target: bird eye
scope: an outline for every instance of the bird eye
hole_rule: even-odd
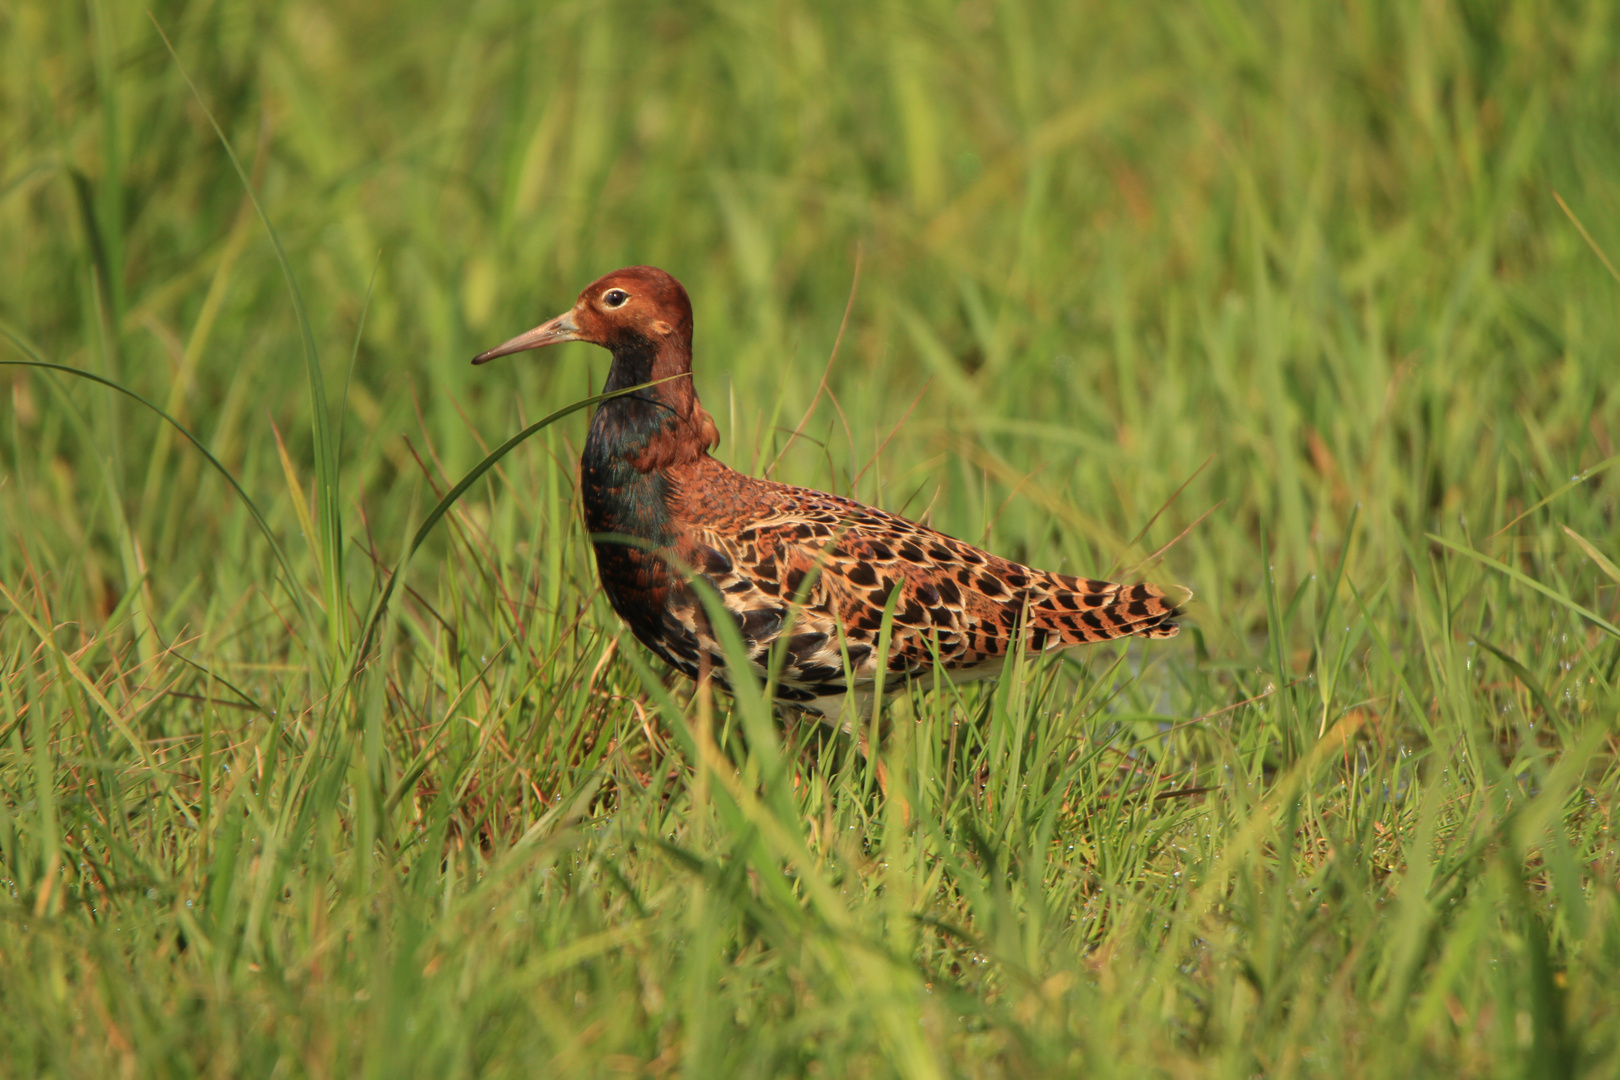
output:
[[[623,306],[629,299],[629,294],[623,290],[615,288],[608,291],[603,295],[602,299],[605,305],[610,308],[618,308]]]

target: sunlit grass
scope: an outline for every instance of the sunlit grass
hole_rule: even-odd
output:
[[[1618,323],[1620,26],[1606,4],[1117,8],[1109,5],[474,5],[160,4],[151,15],[98,1],[0,11],[0,381],[0,1075],[296,1075],[1611,1075],[1617,1066],[1616,721],[1620,706]],[[891,704],[876,760],[830,732],[776,721],[757,694],[696,695],[635,646],[598,592],[572,485],[585,413],[557,419],[503,457],[434,522],[438,500],[511,435],[599,389],[607,355],[580,345],[473,369],[465,358],[559,311],[598,273],[640,261],[675,272],[697,304],[697,382],[733,466],[855,495],[1041,566],[1190,584],[1198,602],[1180,639],[1032,662],[983,687],[918,686]],[[212,113],[265,210],[261,222],[211,125]]]

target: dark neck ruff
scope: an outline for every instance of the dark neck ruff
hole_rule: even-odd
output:
[[[679,427],[678,401],[671,401],[667,388],[674,384],[662,384],[614,398],[601,404],[593,417],[582,459],[582,493],[587,523],[593,533],[613,533],[657,547],[667,546],[672,540],[666,495],[667,485],[660,469],[647,467],[652,451]],[[640,340],[614,350],[614,360],[603,389],[606,393],[653,381],[658,357],[650,342]]]
[[[665,339],[661,344],[638,338],[617,344],[604,390],[608,392],[685,374],[603,403],[594,414],[581,462],[581,494],[587,526],[592,534],[600,576],[610,602],[640,640],[652,646],[660,636],[661,617],[674,575],[658,552],[676,547],[679,539],[669,506],[670,469],[704,456],[717,440],[713,423],[697,400],[691,384],[689,343]]]

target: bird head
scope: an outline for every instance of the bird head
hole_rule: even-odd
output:
[[[475,365],[503,356],[569,341],[585,341],[614,351],[652,349],[661,353],[667,344],[689,350],[693,327],[691,303],[683,286],[665,271],[650,266],[635,266],[613,271],[585,287],[570,310],[473,358]]]

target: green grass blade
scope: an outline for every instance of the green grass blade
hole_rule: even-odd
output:
[[[1515,568],[1432,533],[1425,533],[1428,539],[1505,575],[1514,581],[1543,595],[1585,619],[1614,637],[1620,638],[1620,628],[1559,592],[1531,578]]]
[[[286,556],[263,514],[236,478],[188,428],[141,395],[98,374],[37,359],[23,361],[0,361],[0,366],[34,368],[51,371],[80,378],[112,390],[129,398],[155,414],[191,444],[238,495],[260,533],[266,541],[280,568],[283,588],[301,613],[308,617],[301,592],[296,585],[296,578]],[[9,328],[0,323],[0,332],[21,351],[37,356],[31,348]]]
[[[155,15],[148,11],[149,18],[220,142],[270,239],[287,286],[300,336],[311,407],[317,491],[316,521],[319,534],[320,568],[326,609],[325,642],[333,657],[344,654],[350,641],[344,578],[337,450],[331,434],[331,420],[315,338],[302,293],[278,233],[258,197],[253,185],[222,128],[185,68]]]
[[[416,529],[403,555],[393,569],[367,616],[351,670],[357,671],[369,652],[374,635],[404,569],[429,534],[461,496],[512,450],[539,432],[569,415],[615,397],[636,392],[682,376],[672,377],[580,399],[539,419],[505,441],[488,454],[443,495]]]

